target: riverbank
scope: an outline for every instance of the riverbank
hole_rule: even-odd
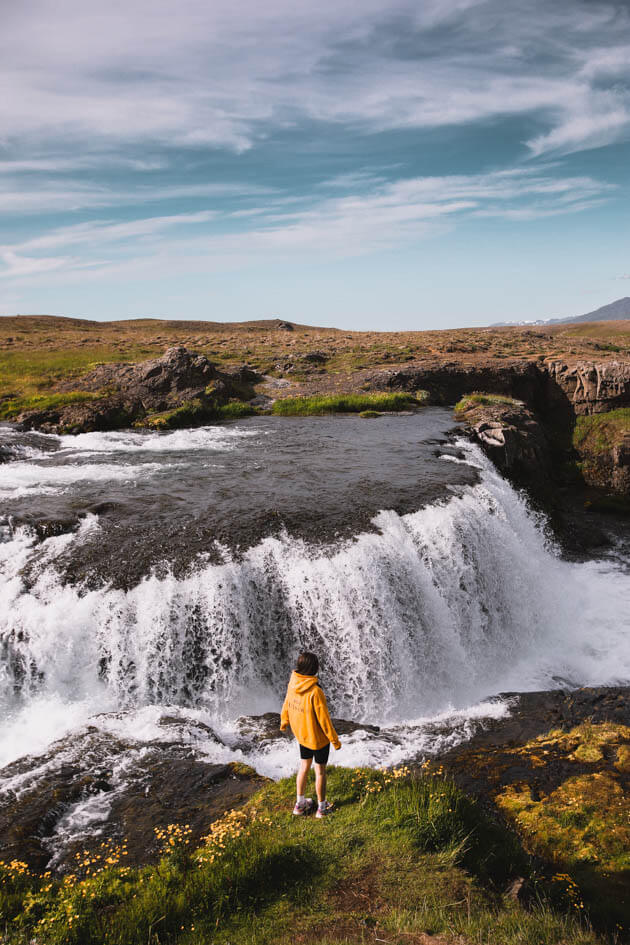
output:
[[[0,940],[10,945],[28,942],[75,945],[174,943],[181,945],[302,942],[355,943],[375,940],[424,944],[581,945],[627,941],[630,905],[627,900],[630,727],[605,720],[617,708],[627,721],[627,691],[598,690],[577,698],[546,694],[525,697],[528,729],[537,710],[539,727],[545,698],[552,699],[565,724],[527,741],[510,741],[497,750],[488,731],[443,760],[434,759],[421,769],[407,764],[386,770],[330,768],[328,796],[334,800],[335,810],[322,824],[311,817],[292,818],[293,778],[270,784],[208,824],[202,841],[191,842],[192,829],[175,805],[172,822],[155,828],[149,866],[137,865],[137,851],[126,835],[79,851],[61,876],[38,871],[16,856],[0,865],[0,914],[6,926]],[[518,709],[512,722],[495,724],[493,737],[519,726]],[[596,709],[596,720],[573,725],[588,704]]]
[[[476,437],[482,446],[514,481],[540,494],[539,484],[573,493],[579,501],[619,511],[630,510],[630,329],[628,322],[399,333],[361,333],[309,327],[278,321],[235,324],[146,321],[99,323],[64,318],[22,317],[0,319],[0,417],[31,429],[64,434],[129,428],[167,430],[218,422],[258,413],[298,415],[354,410],[367,416],[426,403],[452,405],[474,392],[509,398],[527,411],[528,438],[538,443],[526,463],[501,460],[502,435]],[[474,424],[488,419],[498,432],[496,405],[476,405]],[[505,425],[513,443],[513,416]],[[554,496],[538,496],[549,506]]]
[[[630,691],[619,687],[513,695],[508,716],[479,720],[475,736],[437,757],[387,768],[331,768],[328,792],[336,807],[325,823],[291,816],[294,786],[292,778],[265,785],[245,766],[209,767],[167,741],[141,764],[152,772],[150,793],[117,800],[115,832],[89,836],[50,869],[37,851],[36,839],[55,806],[41,786],[36,804],[27,792],[5,811],[13,840],[0,865],[0,916],[11,930],[0,941],[106,945],[110,943],[206,943],[365,942],[373,935],[388,942],[565,945],[626,941],[630,923],[627,877],[630,866]],[[243,729],[266,739],[279,739],[277,715],[243,721]],[[48,787],[59,803],[64,793],[90,788],[61,769]],[[336,720],[343,737],[362,727]]]

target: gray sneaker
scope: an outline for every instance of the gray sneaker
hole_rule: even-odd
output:
[[[316,818],[320,819],[329,814],[332,810],[334,805],[326,801],[323,807],[318,806],[315,816]]]
[[[297,816],[311,813],[314,805],[314,801],[310,798],[307,798],[302,806],[296,802],[293,811],[293,815]]]

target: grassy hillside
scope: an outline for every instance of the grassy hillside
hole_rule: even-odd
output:
[[[0,317],[0,398],[27,409],[31,398],[58,392],[56,387],[86,373],[100,362],[134,362],[162,354],[167,347],[180,343],[226,367],[246,362],[262,373],[287,379],[292,386],[285,393],[299,393],[302,382],[309,381],[309,393],[335,393],[335,385],[351,372],[373,367],[395,367],[420,358],[440,358],[468,363],[491,359],[563,357],[603,358],[630,355],[630,326],[628,322],[548,327],[473,328],[416,332],[355,332],[295,325],[288,331],[284,322],[264,321],[240,324],[146,319],[118,322],[98,322],[42,316]],[[308,358],[315,353],[315,362]]]
[[[332,768],[328,793],[335,803],[334,813],[324,820],[292,816],[294,781],[287,779],[263,788],[242,811],[229,812],[211,827],[202,848],[191,850],[186,826],[173,824],[155,837],[164,854],[158,865],[135,870],[125,866],[125,845],[103,848],[97,856],[78,855],[75,872],[62,880],[32,874],[22,863],[5,864],[0,873],[0,941],[14,945],[32,942],[44,945],[168,945],[282,945],[375,942],[446,945],[593,945],[605,941],[590,929],[573,888],[537,873],[515,837],[441,775],[415,777],[406,768],[390,771]],[[524,903],[513,893],[520,886]]]

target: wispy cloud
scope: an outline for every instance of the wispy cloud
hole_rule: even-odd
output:
[[[17,182],[0,179],[0,214],[12,215],[37,214],[56,211],[66,213],[84,210],[96,210],[109,207],[142,206],[148,204],[192,199],[258,197],[271,195],[276,192],[271,188],[257,185],[251,182],[235,183],[196,183],[192,184],[178,183],[149,186],[140,184],[134,187],[116,187],[92,181],[82,182],[75,180],[65,186],[57,180],[41,179],[30,182],[21,181]]]
[[[144,0],[100,6],[96,24],[93,5],[79,0],[31,0],[4,10],[0,55],[5,87],[15,90],[0,101],[0,119],[7,142],[80,141],[99,146],[119,142],[159,142],[193,148],[226,148],[242,153],[273,132],[304,119],[350,124],[367,131],[462,124],[508,115],[534,115],[542,128],[529,142],[532,153],[593,147],[629,134],[630,28],[626,3],[595,4],[566,0],[504,3],[500,0],[435,0],[418,5],[410,0],[302,3],[274,0],[267,3],[182,0],[176,13],[168,0]]]
[[[362,192],[313,200],[309,207],[293,208],[279,201],[253,208],[249,217],[209,210],[119,222],[97,220],[58,228],[0,248],[5,267],[2,276],[17,279],[55,270],[60,279],[82,268],[86,279],[137,268],[161,270],[167,257],[169,271],[211,267],[228,262],[231,267],[243,265],[256,258],[290,258],[302,255],[337,259],[407,245],[454,226],[464,218],[501,217],[507,220],[527,221],[585,210],[608,197],[615,188],[587,176],[551,177],[550,168],[542,172],[525,168],[484,174],[401,179],[391,182],[375,182]],[[64,254],[70,246],[77,252],[72,258]],[[64,251],[58,263],[54,251]],[[101,261],[104,246],[109,260]]]

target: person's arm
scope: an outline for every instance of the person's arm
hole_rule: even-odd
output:
[[[320,726],[326,736],[333,745],[336,750],[340,749],[341,745],[338,735],[333,725],[329,714],[326,697],[321,688],[316,687],[313,696],[313,707]]]
[[[280,730],[285,730],[289,725],[288,702],[288,693],[284,701],[281,712],[280,725]]]

